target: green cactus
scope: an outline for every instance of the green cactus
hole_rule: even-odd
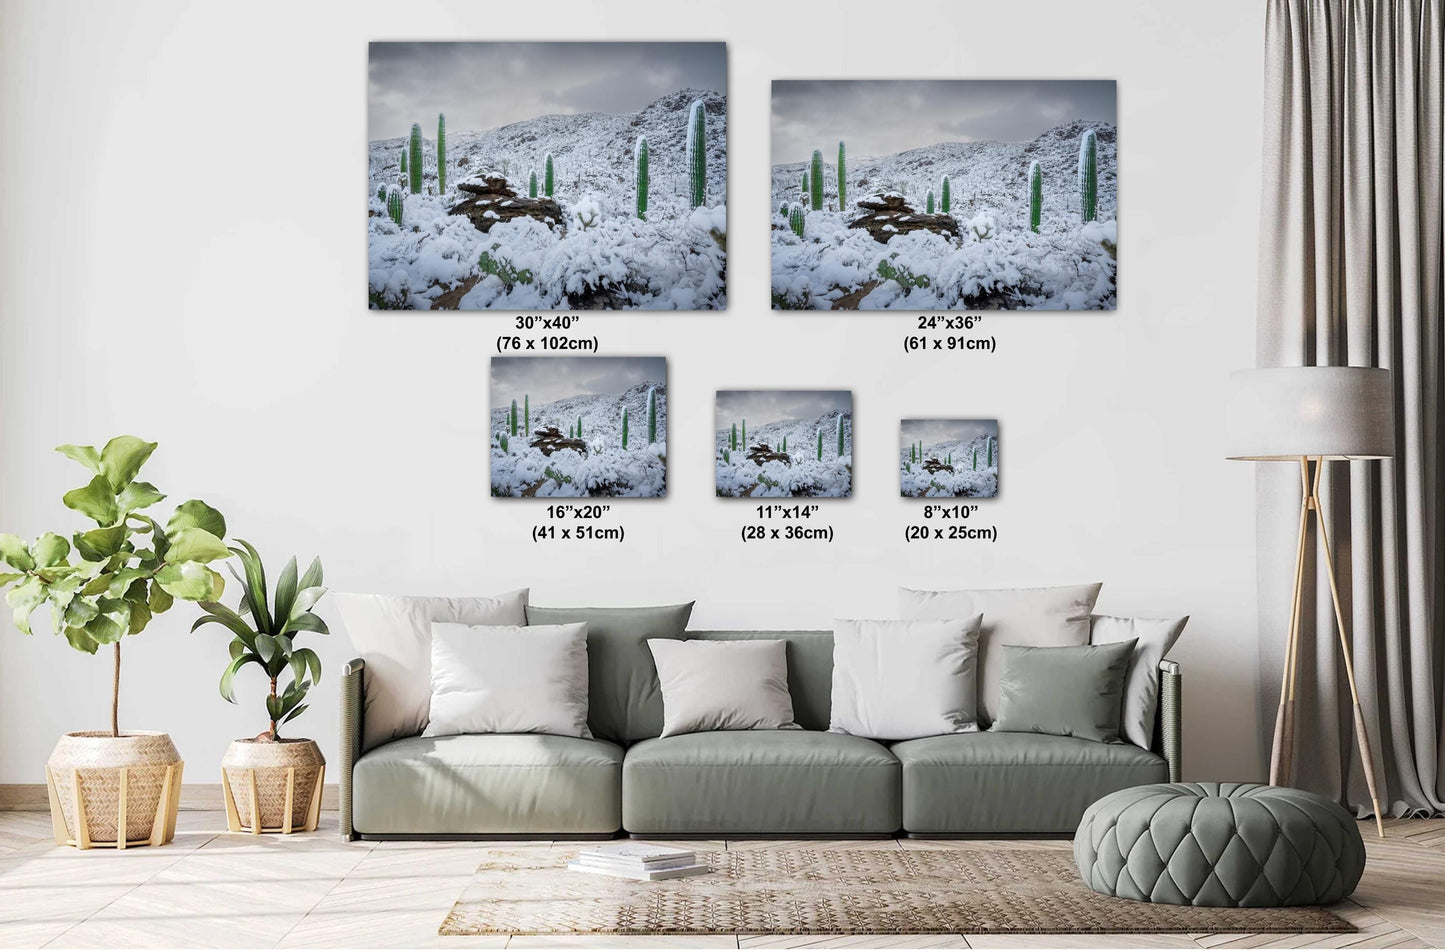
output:
[[[787,449],[787,436],[785,435],[782,437],[780,451],[786,455]]]
[[[803,209],[800,204],[794,203],[788,213],[788,217],[790,229],[801,239],[804,235],[805,225],[805,217]]]
[[[379,186],[376,196],[378,199],[384,202],[387,196],[387,188],[385,184]]]
[[[943,175],[941,190],[941,205],[940,209],[942,213],[947,214],[951,213],[951,194],[950,181],[947,175]]]
[[[404,144],[401,148],[400,159],[400,173],[403,177],[403,181],[407,179],[408,173],[408,145]]]
[[[916,444],[910,443],[910,455],[909,459],[910,463],[916,461]]]
[[[657,395],[655,387],[648,390],[647,404],[648,418],[648,440],[649,444],[655,444],[657,440]]]
[[[1030,228],[1032,232],[1039,233],[1041,224],[1042,198],[1042,172],[1038,161],[1032,161],[1029,172],[1029,190]]]
[[[837,455],[840,457],[845,454],[845,427],[844,418],[840,415],[837,421],[836,443]]]
[[[952,466],[952,455],[950,451],[947,456],[946,464],[950,467]]]
[[[745,451],[747,447],[746,444],[747,440],[746,431],[746,422],[745,417],[741,422],[740,442],[741,446]]]
[[[648,203],[649,175],[649,163],[648,146],[644,137],[639,136],[636,142],[634,155],[636,200],[636,215],[640,219],[645,221]]]
[[[622,411],[621,424],[621,446],[624,451],[628,448],[629,434],[629,416],[627,408],[624,406]]]
[[[837,176],[838,206],[840,211],[846,210],[846,162],[845,143],[840,140],[838,146],[838,155],[836,172]]]
[[[810,181],[808,172],[805,170],[802,174],[802,199],[806,204],[810,199]]]
[[[689,192],[691,207],[702,206],[706,201],[707,184],[706,179],[707,167],[706,118],[705,105],[700,99],[691,104],[688,117],[686,158],[689,178]]]
[[[386,198],[387,204],[388,215],[399,228],[402,224],[404,208],[402,191],[397,189],[391,191]]]
[[[933,214],[935,205],[934,194],[931,189],[927,192],[926,201],[926,213]]]
[[[552,154],[549,152],[545,154],[544,165],[544,181],[543,192],[545,197],[553,197],[555,180],[554,169],[554,162]]]
[[[414,122],[411,131],[409,145],[409,184],[412,194],[419,194],[422,189],[423,163],[423,144],[421,126]]]
[[[730,448],[736,450],[738,445],[737,428],[736,422],[731,425],[730,440]]]
[[[1095,130],[1089,129],[1083,135],[1081,141],[1078,168],[1082,220],[1086,223],[1095,220],[1097,216],[1097,175],[1098,171],[1097,138]]]
[[[583,436],[583,426],[582,417],[579,415],[576,422],[576,438],[581,439]]]
[[[810,182],[809,194],[811,209],[815,211],[822,210],[824,183],[823,158],[821,150],[814,150],[811,161]]]
[[[516,400],[514,398],[511,402],[509,417],[510,434],[515,437],[518,431],[518,408]]]
[[[820,428],[817,432],[817,460],[821,463],[823,456],[823,435]]]
[[[536,171],[535,169],[530,172],[529,187],[529,197],[534,199],[537,197],[538,187]]]
[[[730,464],[730,452],[728,448],[724,448],[722,453],[724,462]]]
[[[529,394],[524,394],[524,415],[523,432],[525,436],[531,433],[530,418],[530,403]]]
[[[502,433],[499,437],[499,441],[500,447],[504,453],[510,452],[509,451],[508,437],[506,433]]]
[[[987,442],[987,467],[991,468],[994,464],[994,441],[991,437]]]
[[[446,124],[444,114],[438,114],[438,126],[436,150],[436,157],[438,180],[438,195],[444,195],[446,191]]]
[[[977,461],[977,456],[978,454],[977,447],[974,447],[973,451],[972,462],[972,469],[976,472],[978,468]]]

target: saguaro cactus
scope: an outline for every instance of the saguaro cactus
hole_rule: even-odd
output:
[[[784,435],[781,440],[781,444],[780,451],[786,455],[787,449],[787,437],[788,436]]]
[[[746,444],[747,440],[746,431],[746,421],[745,418],[741,420],[740,444],[743,449],[747,448]]]
[[[840,415],[837,420],[836,431],[837,455],[840,457],[845,454],[845,426],[844,417]]]
[[[444,195],[446,191],[446,124],[444,114],[438,114],[438,126],[436,150],[436,157],[438,181],[438,194]]]
[[[544,193],[545,197],[553,197],[555,180],[554,169],[554,162],[552,153],[548,152],[545,156],[544,163]]]
[[[1078,168],[1082,220],[1086,223],[1097,218],[1097,173],[1098,169],[1097,144],[1097,136],[1094,129],[1088,129],[1081,138]]]
[[[978,468],[977,461],[978,451],[976,445],[973,449],[972,460],[972,469],[976,472]]]
[[[512,399],[510,407],[509,420],[510,434],[515,437],[518,431],[518,408],[516,400]]]
[[[802,200],[806,203],[810,201],[810,181],[808,172],[805,170],[802,174],[802,182],[801,186],[802,196]]]
[[[723,461],[730,464],[730,452],[728,448],[724,448],[722,453]]]
[[[823,455],[823,434],[820,428],[817,432],[817,460],[821,463]]]
[[[409,144],[409,184],[412,194],[420,194],[422,187],[423,159],[422,129],[418,123],[414,123],[412,127]]]
[[[400,173],[403,177],[403,181],[407,179],[408,173],[408,157],[409,145],[405,144],[401,147],[400,160]]]
[[[531,433],[530,418],[530,403],[529,394],[524,394],[524,416],[523,431],[524,435]]]
[[[821,151],[814,149],[811,161],[809,198],[812,210],[817,211],[822,209],[824,184],[823,157]]]
[[[945,174],[942,179],[940,200],[941,202],[941,212],[945,214],[951,213],[951,191],[949,177]]]
[[[623,450],[627,450],[629,437],[629,414],[625,405],[622,410],[621,423],[621,446]]]
[[[507,433],[502,433],[499,437],[499,446],[505,454],[509,451],[509,445]]]
[[[534,168],[530,173],[529,186],[529,197],[534,199],[537,197],[538,185],[536,172]]]
[[[404,208],[402,193],[399,189],[391,191],[386,197],[388,215],[399,228],[402,224]]]
[[[648,146],[644,137],[639,136],[636,142],[634,153],[636,200],[636,214],[639,219],[645,220],[648,203],[649,181],[649,163]]]
[[[994,463],[994,453],[995,439],[990,438],[987,443],[987,467],[993,467]]]
[[[731,427],[730,438],[730,448],[736,451],[738,443],[737,424],[733,423]]]
[[[934,194],[931,189],[927,192],[926,201],[926,213],[933,214],[935,205]]]
[[[576,437],[579,439],[583,437],[583,427],[582,418],[579,414],[576,424]]]
[[[1029,172],[1029,188],[1030,230],[1036,233],[1040,232],[1042,203],[1042,172],[1038,161],[1032,161]]]
[[[804,237],[805,219],[803,208],[800,204],[794,203],[789,210],[788,215],[789,225],[792,231],[800,238]]]
[[[846,210],[846,160],[845,143],[840,140],[838,144],[837,175],[838,205],[840,211]]]
[[[706,136],[706,115],[704,103],[700,100],[692,102],[689,111],[688,120],[686,157],[689,177],[689,194],[691,207],[702,206],[706,200],[707,149]]]
[[[909,459],[910,463],[916,461],[916,444],[910,443],[910,452]]]
[[[655,444],[657,440],[657,393],[655,388],[651,388],[648,392],[647,402],[648,420],[648,440],[649,444]]]

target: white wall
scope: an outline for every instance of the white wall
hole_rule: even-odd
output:
[[[1020,585],[1105,580],[1101,611],[1194,616],[1175,656],[1185,664],[1187,773],[1194,778],[1258,778],[1263,771],[1256,685],[1252,472],[1220,457],[1225,371],[1251,364],[1260,132],[1261,16],[1257,3],[1169,4],[1123,0],[873,4],[673,3],[558,1],[501,17],[496,4],[444,2],[118,4],[7,0],[0,8],[0,526],[25,536],[81,525],[59,499],[84,473],[50,448],[130,432],[161,442],[146,476],[176,498],[204,496],[277,566],[291,552],[322,554],[332,586],[354,590],[488,593],[531,584],[537,604],[696,602],[696,627],[818,627],[837,615],[892,615],[895,585]],[[504,37],[535,39],[725,39],[730,43],[731,309],[721,315],[583,317],[607,354],[656,353],[670,357],[672,471],[667,500],[618,505],[629,538],[621,549],[533,545],[528,538],[542,506],[488,498],[485,442],[488,361],[505,316],[370,315],[362,307],[366,41]],[[908,316],[781,315],[770,312],[767,223],[769,81],[774,77],[1116,77],[1120,96],[1121,305],[1115,314],[988,316],[995,356],[903,356]],[[710,448],[714,389],[781,386],[854,388],[858,445],[856,497],[824,506],[837,538],[830,547],[742,545],[738,536],[751,505],[713,498]],[[197,781],[212,781],[227,740],[264,727],[257,680],[242,684],[249,704],[231,708],[215,692],[226,649],[220,632],[186,634],[195,608],[181,604],[127,645],[122,725],[170,731]],[[902,530],[919,508],[898,498],[894,462],[899,417],[932,414],[999,417],[1005,460],[996,545],[905,546]],[[8,629],[0,637],[0,783],[35,782],[57,734],[106,723],[110,668],[43,633],[28,639]],[[329,674],[301,726],[335,756],[335,674],[350,650],[339,633],[322,647]]]

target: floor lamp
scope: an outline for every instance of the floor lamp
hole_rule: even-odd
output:
[[[1238,371],[1231,375],[1228,408],[1229,457],[1238,460],[1292,462],[1300,468],[1301,490],[1293,592],[1280,698],[1271,753],[1270,784],[1281,785],[1291,782],[1295,728],[1295,697],[1302,612],[1303,580],[1311,511],[1318,530],[1353,707],[1355,734],[1380,836],[1384,837],[1383,820],[1376,788],[1374,761],[1364,722],[1335,571],[1333,551],[1319,489],[1324,462],[1335,460],[1366,460],[1388,458],[1394,455],[1393,402],[1389,370],[1351,367],[1286,367]]]

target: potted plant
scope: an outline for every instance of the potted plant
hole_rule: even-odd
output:
[[[121,731],[119,719],[121,648],[124,637],[137,634],[178,599],[199,602],[220,598],[225,581],[209,564],[232,556],[223,539],[227,530],[222,514],[198,499],[179,504],[164,525],[145,512],[166,497],[151,484],[138,479],[139,471],[158,445],[129,435],[114,438],[98,451],[93,446],[63,445],[56,450],[86,467],[94,475],[88,483],[63,495],[64,504],[95,522],[96,527],[66,536],[48,531],[29,545],[13,534],[0,534],[0,561],[11,570],[0,572],[0,581],[18,629],[30,635],[32,612],[49,603],[54,633],[62,634],[73,648],[91,654],[109,645],[114,663],[110,730],[69,733],[61,738],[47,763],[46,772],[55,842],[84,848],[166,844],[173,838],[183,764],[169,736],[162,732]]]
[[[272,597],[268,596],[265,571],[257,550],[243,539],[231,551],[242,562],[244,577],[231,568],[242,588],[241,600],[236,611],[215,601],[200,604],[206,614],[193,624],[192,631],[208,624],[219,624],[231,632],[230,661],[220,679],[220,694],[229,702],[236,703],[233,688],[236,675],[249,664],[261,667],[270,682],[266,703],[270,727],[254,737],[234,740],[222,760],[223,788],[230,830],[254,833],[314,831],[319,817],[325,761],[314,740],[280,737],[279,728],[306,711],[306,694],[321,677],[320,657],[311,649],[294,645],[297,633],[329,634],[327,623],[311,611],[325,593],[322,564],[318,557],[298,580],[298,560],[293,556],[282,571]]]

